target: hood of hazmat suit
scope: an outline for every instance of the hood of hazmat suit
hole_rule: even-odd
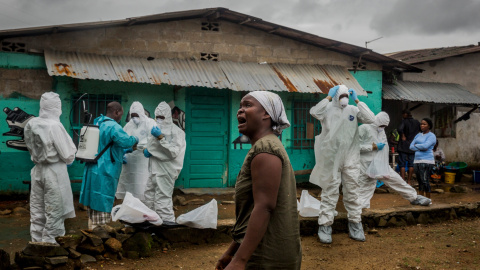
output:
[[[379,132],[378,128],[383,125],[388,126],[390,120],[388,114],[384,112],[379,112],[375,117],[374,123],[361,125],[359,128],[359,139],[361,158],[360,162],[361,166],[360,166],[362,173],[366,173],[365,172],[375,156],[379,151],[373,151],[373,147],[372,143],[378,144],[379,143],[383,143],[386,145],[381,151],[387,153],[387,159],[388,157],[388,144],[386,136],[385,131],[383,130]]]
[[[39,117],[47,119],[55,120],[56,121],[60,121],[59,118],[62,113],[61,106],[61,101],[58,94],[57,94],[53,92],[48,92],[44,94],[43,94],[40,100],[40,106]]]
[[[370,208],[370,201],[373,196],[376,186],[377,179],[382,180],[386,185],[394,190],[398,193],[405,199],[411,202],[417,198],[417,194],[416,190],[406,183],[399,174],[394,171],[388,164],[388,141],[384,130],[379,130],[379,126],[388,126],[390,121],[388,114],[384,112],[381,112],[376,115],[374,123],[361,125],[359,128],[360,158],[360,169],[361,171],[359,179],[360,189],[359,196],[359,200],[363,208]],[[373,150],[373,143],[377,144],[382,142],[386,146],[381,150]],[[378,176],[373,178],[367,174],[383,174],[383,177]]]
[[[375,116],[364,102],[359,102],[357,106],[349,105],[342,107],[339,101],[341,94],[348,94],[348,88],[341,84],[335,96],[333,97],[331,102],[326,98],[310,109],[310,114],[321,122],[322,129],[321,134],[315,137],[315,143],[314,147],[316,163],[310,176],[310,182],[319,186],[322,188],[322,198],[318,223],[323,226],[332,226],[335,213],[335,207],[338,201],[340,184],[343,184],[343,200],[348,213],[349,222],[356,223],[361,222],[361,210],[358,200],[358,183],[360,154],[358,142],[358,123],[373,123]]]
[[[156,121],[146,116],[143,105],[140,102],[136,101],[132,103],[129,111],[130,117],[134,113],[139,114],[139,120],[138,124],[134,122],[132,118],[123,128],[126,133],[131,136],[136,136],[139,140],[136,150],[131,153],[126,153],[127,160],[127,164],[123,164],[118,186],[116,194],[116,198],[121,199],[125,198],[125,192],[130,192],[135,197],[141,200],[144,200],[144,195],[146,183],[149,176],[148,169],[148,159],[145,158],[143,154],[143,150],[146,146],[148,137],[151,137],[150,132]]]
[[[164,116],[165,118],[166,119],[162,120],[161,119],[161,123],[158,123],[159,120],[157,120],[157,125],[162,130],[162,134],[163,132],[162,128],[169,128],[172,126],[173,122],[170,106],[165,102],[161,102],[157,107],[155,110],[155,119],[158,116]]]
[[[27,148],[31,154],[31,158],[35,165],[31,171],[31,191],[30,195],[31,229],[32,241],[39,242],[43,242],[56,243],[55,237],[64,235],[65,232],[63,219],[75,217],[72,192],[68,173],[66,165],[72,163],[75,158],[76,148],[71,138],[61,123],[59,118],[61,114],[61,101],[58,94],[52,92],[48,92],[43,94],[40,100],[40,106],[39,117],[34,118],[28,122],[25,128],[24,137]]]
[[[148,181],[145,196],[145,204],[158,213],[162,220],[174,222],[175,218],[173,211],[172,196],[175,181],[183,168],[184,157],[186,148],[185,132],[173,123],[172,119],[170,106],[165,102],[161,102],[155,110],[155,117],[164,115],[165,119],[160,123],[156,123],[160,129],[164,137],[160,140],[152,136],[148,139],[147,148],[148,152],[152,155],[149,159],[149,170],[151,175]]]

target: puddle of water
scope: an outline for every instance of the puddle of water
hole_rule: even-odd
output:
[[[30,238],[30,224],[29,217],[7,216],[9,217],[0,217],[0,248],[5,248],[10,243],[8,242],[14,239],[23,239],[29,242]]]

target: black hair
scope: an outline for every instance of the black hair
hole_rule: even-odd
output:
[[[277,124],[279,123],[274,122],[271,118],[271,126],[272,128],[279,125]]]
[[[107,113],[111,114],[115,112],[116,111],[122,111],[123,109],[122,105],[118,102],[114,101],[109,103],[108,102],[107,109]]]
[[[429,118],[424,118],[421,120],[427,122],[428,125],[430,130],[434,129],[433,128],[433,123],[431,119]]]
[[[176,106],[172,108],[171,113],[174,114],[176,112],[181,113],[181,109]]]
[[[402,112],[402,114],[407,114],[408,116],[412,116],[411,111],[407,109],[404,109]]]

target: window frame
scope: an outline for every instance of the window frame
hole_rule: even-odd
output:
[[[106,109],[109,102],[116,101],[122,104],[122,96],[115,94],[75,94],[71,96],[70,128],[70,132],[74,143],[78,147],[79,139],[78,134],[83,126],[82,119],[82,110],[83,105],[82,101],[85,101],[86,109],[88,112],[92,113],[92,118],[90,124],[94,125],[93,124],[94,119],[98,117],[101,114],[106,115]],[[92,105],[96,107],[92,109]]]
[[[320,121],[313,117],[310,113],[310,109],[315,106],[318,102],[317,101],[301,100],[292,100],[291,106],[292,110],[291,137],[291,148],[295,150],[313,150],[315,142],[315,137],[321,133],[322,129]],[[314,127],[314,133],[311,139],[307,138],[307,123],[313,123]],[[298,119],[300,115],[302,116],[300,120]]]

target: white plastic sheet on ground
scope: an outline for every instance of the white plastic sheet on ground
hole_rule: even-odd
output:
[[[189,227],[201,229],[211,228],[212,229],[217,229],[218,207],[217,200],[213,199],[210,202],[191,211],[187,213],[181,215],[177,217],[176,222],[179,224],[185,225]]]
[[[302,190],[300,201],[298,208],[300,216],[305,217],[317,217],[319,216],[320,208],[320,201],[315,198],[309,194],[307,190]]]
[[[366,173],[370,178],[377,179],[386,179],[390,178],[390,169],[388,157],[388,148],[384,147],[383,149],[378,151],[373,160],[367,169]]]
[[[112,210],[112,221],[121,220],[130,223],[142,223],[148,221],[153,224],[159,226],[163,224],[163,222],[159,215],[154,211],[150,209],[145,205],[137,198],[134,197],[130,192],[126,192],[126,194],[122,204],[115,206]]]

